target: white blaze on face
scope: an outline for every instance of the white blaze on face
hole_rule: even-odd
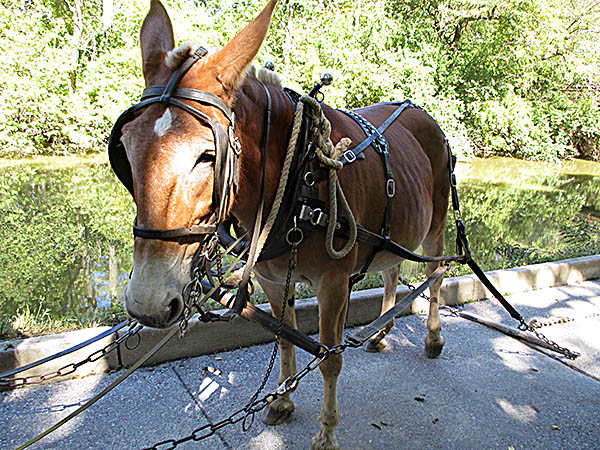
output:
[[[160,137],[164,136],[169,130],[172,126],[172,115],[170,109],[171,108],[167,108],[164,114],[160,118],[156,120],[154,127],[154,132]]]

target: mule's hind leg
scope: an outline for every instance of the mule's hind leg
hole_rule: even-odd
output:
[[[440,277],[430,288],[430,302],[427,323],[428,333],[425,339],[425,355],[429,358],[435,358],[439,356],[445,343],[445,339],[441,335],[441,322],[439,314],[439,294],[441,285],[444,277]],[[444,238],[443,229],[434,234],[430,233],[427,237],[423,244],[423,248],[426,254],[432,256],[441,256],[444,249]],[[427,263],[426,272],[427,278],[439,267],[440,263]]]
[[[288,393],[269,404],[265,410],[262,417],[263,422],[269,425],[278,425],[284,423],[290,416],[294,409],[294,405]],[[285,340],[281,339],[279,344],[280,354],[280,370],[278,380],[279,384],[289,377],[295,374],[297,371],[295,346]],[[255,273],[256,277],[267,296],[272,307],[273,315],[276,319],[280,319],[282,310],[285,287],[283,285],[266,280]],[[285,299],[288,303],[285,310],[284,322],[293,328],[297,328],[294,300],[294,284],[292,283],[289,294],[292,300]]]
[[[381,314],[382,315],[394,306],[396,302],[396,291],[399,273],[399,264],[389,269],[382,271],[382,276],[384,283],[384,292],[382,301]],[[380,352],[388,345],[384,337],[392,330],[394,323],[393,318],[387,325],[374,336],[368,340],[364,347],[365,350],[369,352]]]

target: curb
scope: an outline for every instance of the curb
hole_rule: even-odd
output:
[[[189,321],[185,339],[174,338],[144,365],[152,365],[179,359],[235,349],[273,341],[275,336],[257,324],[236,316],[227,322],[203,323],[196,316]],[[580,283],[587,280],[600,278],[600,255],[584,257],[489,272],[485,273],[499,291],[506,295],[533,290]],[[19,367],[66,349],[103,332],[110,327],[98,327],[53,335],[0,343],[0,373]],[[90,364],[82,365],[76,373],[54,379],[59,381],[131,366],[166,334],[164,330],[145,328],[139,332],[141,338],[120,347],[119,352],[114,352]],[[444,279],[440,295],[448,305],[459,305],[468,301],[488,299],[490,295],[474,274]],[[367,324],[379,316],[383,287],[355,292],[351,295],[347,326]],[[17,376],[33,376],[52,372],[70,364],[78,362],[107,345],[116,338],[112,335],[94,344],[44,365],[32,369]],[[296,300],[296,311],[298,328],[309,335],[318,332],[318,310],[316,297]],[[403,314],[425,311],[428,304],[426,300],[418,298]],[[396,294],[397,300],[402,298],[410,292],[406,286],[398,286]],[[266,312],[271,313],[270,305],[257,305]],[[217,314],[225,314],[224,309]]]

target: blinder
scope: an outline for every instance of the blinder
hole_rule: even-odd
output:
[[[144,89],[140,102],[132,106],[122,113],[116,121],[110,135],[108,145],[108,155],[111,166],[117,177],[133,197],[134,195],[132,170],[121,139],[123,126],[134,119],[147,106],[156,103],[178,107],[194,117],[211,128],[213,135],[215,147],[214,183],[212,199],[216,208],[207,224],[169,229],[140,228],[135,224],[133,230],[134,236],[147,239],[154,239],[170,241],[189,240],[201,240],[208,234],[214,233],[228,210],[231,190],[236,191],[239,179],[238,168],[238,159],[241,149],[240,143],[235,136],[235,115],[223,100],[209,92],[176,86],[191,67],[208,52],[200,46],[171,76],[166,86],[151,86]],[[230,126],[226,128],[219,122],[183,100],[188,100],[218,108],[228,120]]]

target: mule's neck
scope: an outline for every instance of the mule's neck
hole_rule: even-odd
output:
[[[240,157],[240,177],[238,191],[230,212],[240,223],[245,229],[249,230],[253,227],[260,200],[267,122],[267,96],[264,87],[268,89],[271,99],[271,113],[270,130],[268,141],[265,193],[264,218],[269,214],[279,182],[283,162],[288,144],[289,131],[293,120],[294,106],[289,98],[279,86],[260,82],[250,76],[238,91],[234,108],[237,124],[237,133],[242,145],[242,151]]]

